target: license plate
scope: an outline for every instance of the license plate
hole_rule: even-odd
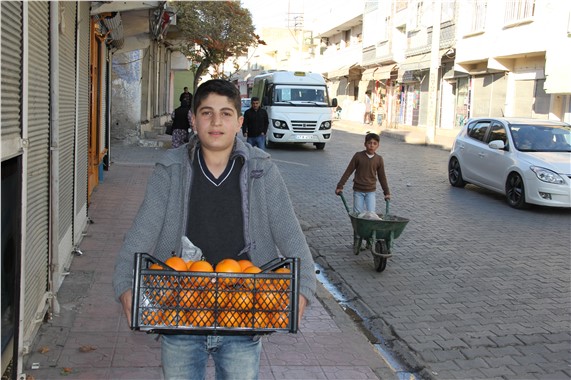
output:
[[[296,135],[296,139],[301,140],[312,140],[313,138],[313,136],[309,135]]]

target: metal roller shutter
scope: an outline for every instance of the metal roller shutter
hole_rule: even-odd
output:
[[[25,261],[24,331],[29,334],[33,334],[34,328],[26,328],[44,315],[35,315],[35,313],[46,308],[44,296],[48,288],[49,217],[50,145],[50,83],[49,24],[50,14],[48,2],[27,2],[28,18],[26,25],[29,34],[28,45],[28,61],[26,68],[28,75],[28,79],[26,83],[28,99],[28,114],[27,137],[29,143],[26,151],[25,170],[26,185],[25,248],[24,253]]]
[[[101,105],[100,114],[99,137],[99,152],[98,163],[100,163],[102,156],[107,145],[106,143],[107,139],[106,129],[107,121],[107,86],[108,64],[107,62],[108,50],[106,45],[102,43],[100,46],[100,61],[99,65],[100,69],[100,93]]]
[[[1,64],[2,68],[1,83],[1,97],[2,101],[1,112],[1,148],[2,160],[12,157],[22,153],[21,144],[21,107],[22,57],[22,3],[15,1],[3,1],[1,4]]]
[[[78,84],[77,89],[77,119],[75,173],[75,198],[74,221],[74,238],[73,242],[74,246],[78,246],[87,221],[87,197],[88,155],[89,111],[89,88],[90,70],[89,66],[90,22],[90,2],[80,2],[78,10],[78,33],[77,50],[78,54],[77,61],[77,80]]]
[[[478,76],[474,78],[473,107],[472,117],[498,117],[505,114],[504,106],[505,106],[507,83],[504,73],[496,73],[483,76]]]
[[[55,271],[63,271],[63,267],[67,266],[71,259],[70,253],[73,249],[72,238],[72,233],[74,190],[75,127],[76,115],[76,43],[75,38],[76,2],[59,2],[60,15],[59,42],[59,92],[58,96],[59,108],[58,142],[59,154],[59,183],[58,187],[59,197],[59,209],[53,211],[58,213],[58,226],[59,236],[55,237],[59,243],[58,250],[58,257],[54,259],[58,266]],[[57,292],[61,279],[54,278],[54,287]]]

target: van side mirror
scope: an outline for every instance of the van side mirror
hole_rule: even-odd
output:
[[[338,103],[337,98],[333,98],[331,103],[331,107],[337,107],[338,105]]]

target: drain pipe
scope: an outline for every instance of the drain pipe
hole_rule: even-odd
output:
[[[50,128],[50,178],[49,189],[50,195],[49,218],[49,242],[48,265],[48,291],[51,292],[54,288],[54,277],[59,249],[59,169],[59,105],[58,101],[59,95],[59,17],[60,11],[59,6],[60,2],[50,2],[50,79],[50,108],[51,113]],[[56,296],[50,297],[51,303],[51,309],[54,314],[59,314],[60,308]]]

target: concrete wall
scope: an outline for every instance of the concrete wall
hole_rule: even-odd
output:
[[[111,90],[111,129],[110,127],[111,140],[123,140],[125,144],[130,144],[138,141],[141,119],[141,97],[144,57],[148,49],[136,50],[124,53],[117,53],[113,55],[111,78],[112,85]]]

